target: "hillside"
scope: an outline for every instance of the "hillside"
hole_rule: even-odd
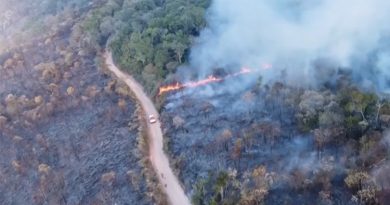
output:
[[[77,34],[74,28],[79,26],[80,20],[74,12],[75,18],[63,23],[44,35],[13,47],[0,55],[0,164],[0,192],[1,204],[150,204],[158,194],[151,198],[151,194],[156,189],[153,184],[153,174],[149,174],[147,162],[144,157],[145,142],[140,128],[142,112],[126,85],[118,81],[98,63],[96,50],[77,40]]]
[[[388,23],[390,3],[384,0],[362,1],[345,0],[341,2],[320,0],[313,2],[298,0],[268,1],[252,0],[69,0],[17,1],[0,0],[0,204],[105,204],[175,204],[188,203],[189,198],[194,205],[277,205],[281,204],[358,205],[386,205],[390,199],[390,103],[389,99],[390,75],[390,27]],[[157,119],[153,122],[147,119],[152,113]]]
[[[168,94],[161,110],[161,115],[166,141],[166,150],[171,154],[172,162],[185,186],[187,192],[191,193],[193,204],[349,204],[385,204],[388,199],[389,184],[388,175],[389,165],[388,156],[390,148],[388,143],[389,113],[389,103],[382,101],[374,94],[364,93],[351,86],[351,82],[341,76],[337,89],[310,90],[287,86],[277,82],[271,86],[253,83],[244,90],[237,92],[230,90],[228,85],[234,84],[238,79],[203,87]],[[363,106],[365,121],[357,108]]]

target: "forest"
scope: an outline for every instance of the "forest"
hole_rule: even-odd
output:
[[[205,11],[211,1],[207,0],[148,0],[136,1],[128,0],[118,1],[110,0],[106,5],[90,13],[86,18],[83,27],[94,42],[101,47],[105,47],[107,43],[112,50],[119,66],[135,76],[138,80],[142,82],[146,90],[151,93],[155,93],[159,85],[176,72],[177,67],[187,62],[188,58],[189,48],[199,34],[201,29],[205,26]]]

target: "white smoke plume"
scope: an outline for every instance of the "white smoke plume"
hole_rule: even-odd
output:
[[[259,67],[265,63],[274,63],[274,74],[280,70],[285,70],[290,82],[297,83],[311,84],[318,81],[317,76],[324,78],[332,73],[322,70],[327,69],[345,68],[351,69],[355,75],[363,76],[362,84],[371,86],[380,91],[384,91],[387,87],[387,81],[390,76],[390,46],[385,45],[390,33],[390,0],[385,0],[239,0],[214,0],[207,14],[208,26],[202,32],[191,52],[191,65],[200,69],[201,75],[207,75],[212,68],[219,67],[225,68],[243,66]],[[322,67],[314,66],[319,62],[325,61],[327,65]]]

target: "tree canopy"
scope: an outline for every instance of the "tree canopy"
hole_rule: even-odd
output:
[[[158,84],[164,80],[166,76],[175,72],[178,65],[188,62],[188,52],[194,38],[199,35],[201,29],[206,25],[205,16],[205,10],[210,5],[210,0],[140,0],[136,1],[130,0],[109,0],[104,7],[102,7],[91,13],[85,20],[84,29],[88,31],[103,48],[107,41],[112,50],[116,61],[121,68],[128,71],[144,84],[147,91],[153,92]],[[155,70],[155,78],[146,77],[143,72],[148,67],[153,67]]]

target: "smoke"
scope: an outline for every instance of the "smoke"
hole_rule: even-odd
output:
[[[388,21],[390,17],[390,0],[344,0],[340,1],[330,0],[315,0],[311,1],[295,0],[214,0],[207,14],[208,27],[203,30],[190,55],[192,66],[198,68],[201,76],[207,76],[214,67],[222,67],[226,69],[234,69],[244,66],[259,68],[265,63],[272,63],[274,67],[273,74],[264,77],[275,78],[277,72],[285,70],[289,82],[303,84],[314,84],[321,78],[330,78],[333,73],[326,70],[335,70],[340,68],[351,69],[354,75],[362,77],[364,85],[373,87],[380,91],[385,91],[390,77],[390,48],[384,43],[390,33],[390,25]],[[318,60],[329,62],[324,66],[314,66]]]

